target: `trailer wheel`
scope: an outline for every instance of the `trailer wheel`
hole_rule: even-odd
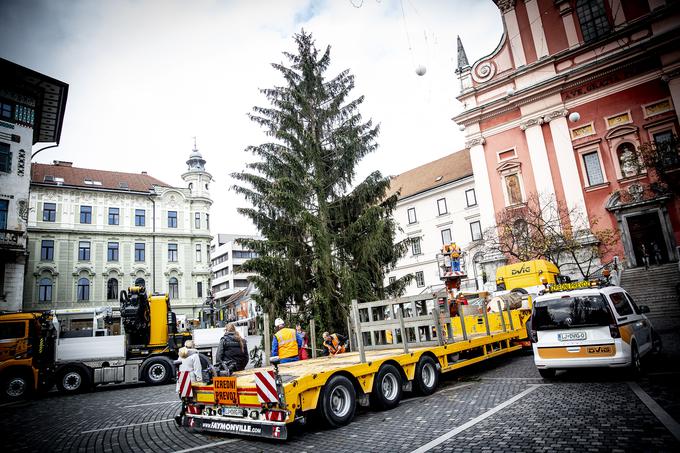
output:
[[[320,414],[328,426],[335,428],[349,424],[354,416],[356,408],[356,392],[351,382],[347,377],[340,375],[335,375],[326,384],[323,389],[319,401],[319,410]]]
[[[369,398],[372,406],[377,409],[384,410],[392,409],[398,405],[402,395],[402,378],[398,369],[393,364],[385,364],[379,370],[375,378],[373,388]]]
[[[8,376],[2,378],[2,400],[11,402],[20,400],[26,398],[31,394],[32,388],[32,380],[30,376],[27,372],[19,372],[15,371],[9,373]]]
[[[75,394],[80,393],[89,388],[90,382],[89,373],[83,367],[71,365],[63,368],[58,374],[56,383],[60,393],[67,394]]]
[[[416,368],[414,381],[416,390],[420,394],[425,396],[430,395],[435,392],[439,382],[439,372],[437,368],[437,364],[433,358],[429,356],[422,356]]]
[[[173,377],[172,368],[171,364],[164,357],[149,358],[143,368],[143,380],[149,384],[154,385],[160,385],[169,383]]]

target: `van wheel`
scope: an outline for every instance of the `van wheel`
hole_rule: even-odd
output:
[[[556,375],[556,370],[554,369],[541,369],[539,368],[538,370],[541,377],[545,379],[554,379]]]
[[[391,364],[385,364],[380,369],[376,375],[372,391],[369,398],[372,406],[377,409],[382,410],[390,410],[398,405],[402,395],[402,377],[397,368]]]
[[[153,385],[161,385],[169,383],[173,377],[172,368],[170,363],[162,357],[149,358],[143,369],[143,380],[147,383]]]
[[[335,428],[349,424],[354,416],[356,408],[356,392],[351,382],[347,377],[340,375],[336,375],[331,378],[323,388],[320,398],[319,411],[321,416],[328,426]]]
[[[56,385],[60,393],[65,394],[75,394],[83,392],[90,387],[90,381],[89,374],[86,369],[78,366],[66,366],[58,373]]]
[[[636,343],[631,344],[631,368],[630,370],[633,378],[639,378],[642,374],[643,369],[641,360]]]
[[[429,356],[423,356],[417,364],[414,381],[417,393],[425,396],[430,395],[435,392],[439,381],[439,373],[436,361]]]
[[[660,335],[654,330],[652,330],[652,354],[657,355],[661,353],[662,349],[662,341]]]
[[[29,374],[25,372],[14,371],[9,373],[8,376],[2,379],[2,400],[12,402],[24,399],[30,396],[32,389],[32,380]]]
[[[511,290],[511,293],[528,294],[527,290],[523,288],[515,288]]]

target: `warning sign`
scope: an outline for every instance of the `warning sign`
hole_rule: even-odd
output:
[[[234,406],[238,404],[238,395],[236,381],[236,377],[215,377],[213,380],[216,401],[218,404]]]

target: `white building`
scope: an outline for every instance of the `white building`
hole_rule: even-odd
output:
[[[32,148],[34,144],[59,143],[68,90],[67,84],[0,58],[0,72],[2,79],[0,86],[0,311],[21,311],[24,288],[24,277],[27,255],[27,219],[29,211],[29,194]]]
[[[204,168],[205,161],[195,148],[187,162],[188,171],[181,175],[188,187],[173,187],[145,173],[126,173],[73,167],[71,163],[55,161],[54,165],[34,164],[32,174],[29,222],[29,260],[25,283],[24,309],[88,307],[118,305],[119,291],[135,284],[145,285],[148,292],[169,293],[174,312],[190,319],[200,319],[202,305],[208,294],[210,277],[209,246],[211,241],[209,215],[212,202],[209,195],[209,187],[212,177]]]
[[[236,242],[238,238],[253,239],[257,236],[232,234],[217,234],[211,245],[211,269],[212,275],[211,288],[215,307],[221,312],[219,321],[227,322],[246,317],[243,312],[247,312],[251,310],[241,307],[242,301],[248,308],[251,304],[242,297],[232,297],[237,293],[245,290],[249,287],[248,276],[253,275],[242,271],[243,264],[250,258],[257,256],[255,252],[250,251]]]
[[[468,150],[463,150],[410,170],[392,178],[391,190],[400,192],[398,203],[393,215],[402,230],[396,240],[401,240],[405,237],[413,237],[419,239],[388,276],[388,281],[410,273],[416,276],[407,289],[405,295],[413,295],[441,289],[443,285],[439,278],[436,257],[444,243],[456,242],[465,252],[472,242],[481,239],[480,210],[476,196],[474,180]],[[482,285],[482,270],[478,262],[480,257],[473,257],[468,253],[463,254],[462,266],[468,272],[468,279],[462,283],[461,289],[474,290]]]

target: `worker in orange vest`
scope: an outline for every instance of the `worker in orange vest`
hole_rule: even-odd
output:
[[[346,351],[345,345],[347,341],[347,338],[341,335],[337,334],[329,334],[329,332],[323,332],[323,338],[324,340],[323,345],[326,349],[326,355],[333,356],[343,353]]]
[[[285,327],[285,323],[281,318],[277,318],[274,323],[277,330],[272,341],[271,357],[278,356],[280,360],[280,363],[285,363],[299,360],[298,355],[298,350],[302,347],[303,341],[302,336],[294,329]]]

